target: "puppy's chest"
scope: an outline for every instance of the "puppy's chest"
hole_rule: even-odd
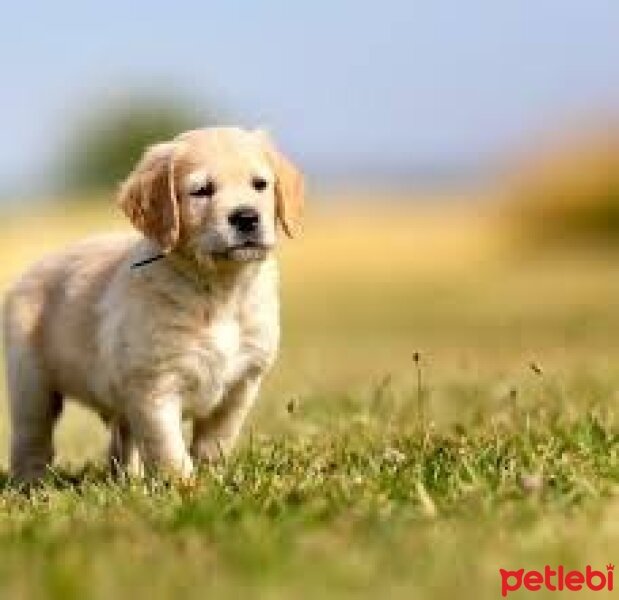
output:
[[[173,360],[172,370],[177,374],[177,382],[181,392],[184,411],[197,416],[204,416],[220,403],[231,386],[248,377],[261,373],[272,363],[276,350],[276,341],[268,330],[258,324],[243,324],[232,316],[221,316],[210,323],[206,324],[188,336],[179,353]]]

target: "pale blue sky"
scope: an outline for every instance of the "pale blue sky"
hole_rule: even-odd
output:
[[[312,2],[271,1],[249,2],[165,1],[40,2],[7,2],[2,8],[0,44],[2,140],[0,144],[0,188],[18,188],[26,192],[46,188],[45,170],[75,117],[85,107],[138,87],[170,86],[200,105],[214,99],[242,124],[267,126],[293,154],[309,165],[317,178],[329,169],[396,170],[408,165],[481,164],[543,131],[583,115],[619,111],[619,3],[615,0],[451,0],[316,1]]]

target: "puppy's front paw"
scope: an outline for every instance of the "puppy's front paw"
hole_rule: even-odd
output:
[[[224,462],[229,454],[230,450],[229,445],[215,439],[206,439],[202,438],[193,442],[191,448],[191,455],[198,464],[205,464],[210,465]]]

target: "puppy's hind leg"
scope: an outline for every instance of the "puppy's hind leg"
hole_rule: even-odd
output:
[[[62,410],[63,402],[62,396],[49,387],[46,375],[38,361],[38,357],[34,350],[22,341],[13,340],[7,346],[7,378],[10,403],[11,439],[10,465],[11,475],[21,482],[33,482],[44,477],[53,459],[53,427]]]
[[[143,477],[144,473],[142,462],[139,453],[139,449],[135,438],[132,434],[128,422],[123,418],[118,418],[112,422],[110,428],[111,432],[111,436],[109,452],[109,459],[111,471],[115,477],[121,477],[126,475],[132,478],[136,478]]]

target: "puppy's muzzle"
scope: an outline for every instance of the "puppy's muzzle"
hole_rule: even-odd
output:
[[[240,207],[231,212],[228,218],[229,223],[237,233],[247,237],[253,236],[260,231],[260,215],[256,209],[249,207]]]
[[[232,210],[228,216],[228,222],[234,233],[234,243],[222,251],[215,254],[219,258],[241,262],[250,261],[261,260],[265,258],[270,248],[264,243],[261,222],[261,214],[254,208],[246,206],[242,206]]]

